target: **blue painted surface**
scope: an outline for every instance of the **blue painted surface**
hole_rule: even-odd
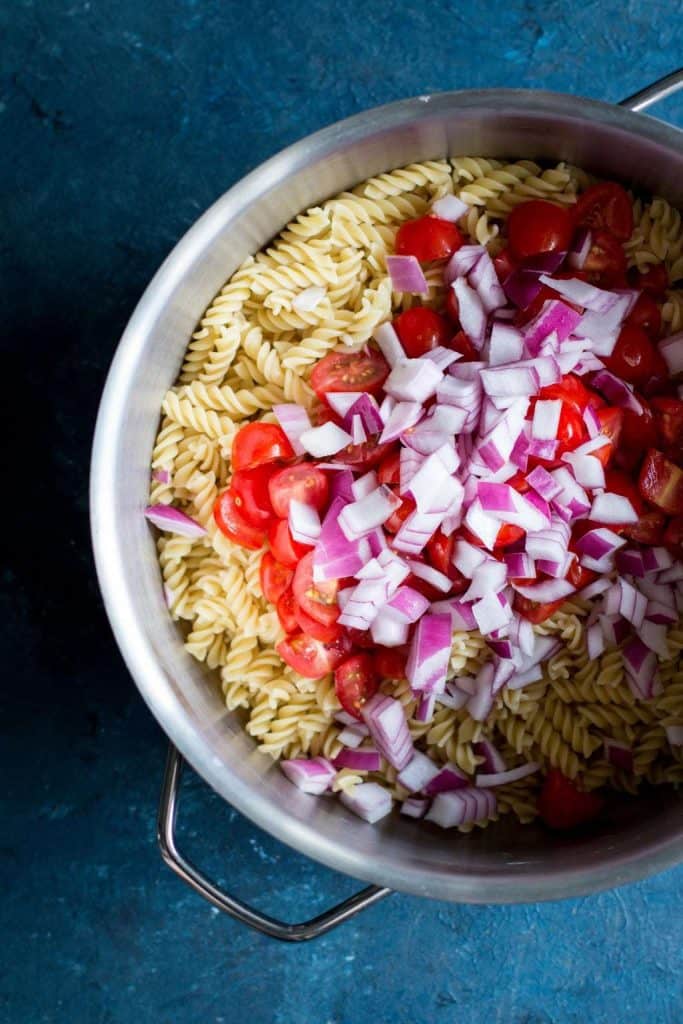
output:
[[[630,888],[568,903],[510,908],[466,908],[396,896],[309,947],[281,947],[218,915],[163,868],[154,843],[154,820],[165,745],[114,649],[93,581],[86,529],[87,458],[99,391],[118,337],[139,294],[169,248],[208,204],[249,169],[284,145],[338,118],[395,98],[443,89],[497,85],[543,87],[616,100],[672,69],[682,57],[681,2],[546,2],[416,3],[255,1],[247,7],[228,0],[4,0],[0,5],[3,46],[0,115],[5,160],[0,161],[3,363],[7,382],[1,405],[11,469],[3,477],[11,547],[3,560],[2,620],[6,622],[3,763],[0,1019],[15,1024],[61,1021],[89,1024],[219,1022],[277,1024],[449,1021],[549,1024],[597,1021],[680,1023],[683,1018],[682,867]],[[353,891],[355,884],[300,857],[256,830],[190,776],[182,810],[186,848],[236,892],[289,920],[313,913]],[[662,104],[657,113],[683,126],[683,99]],[[39,529],[34,508],[49,501],[51,527]]]

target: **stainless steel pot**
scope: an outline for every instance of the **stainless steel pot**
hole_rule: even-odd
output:
[[[636,879],[683,860],[683,805],[675,793],[659,791],[633,801],[615,801],[604,823],[585,836],[561,836],[507,822],[469,836],[428,830],[418,823],[392,818],[370,827],[337,803],[304,795],[291,786],[224,707],[220,694],[200,665],[187,654],[163,601],[153,537],[140,511],[146,503],[149,463],[163,394],[174,381],[191,331],[212,297],[244,257],[260,248],[300,211],[372,175],[412,162],[461,154],[564,159],[608,177],[617,177],[683,205],[683,132],[634,112],[683,84],[681,71],[617,107],[571,96],[519,90],[452,92],[395,103],[340,122],[286,149],[235,185],[198,220],[168,257],[145,292],[119,344],[100,407],[92,460],[91,517],[97,568],[109,618],[126,662],[145,700],[172,742],[160,814],[160,840],[164,857],[178,873],[221,908],[277,938],[302,939],[326,930],[392,889],[444,900],[468,902],[519,902],[576,896]],[[175,849],[174,825],[181,761],[178,750],[218,793],[261,827],[298,850],[331,867],[375,884],[314,922],[291,926],[269,919],[217,889]]]

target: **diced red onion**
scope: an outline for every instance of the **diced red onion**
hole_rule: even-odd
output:
[[[377,433],[383,429],[383,422],[377,402],[373,396],[365,393],[363,393],[350,407],[344,416],[343,425],[344,429],[350,430],[354,416],[360,416],[364,427],[369,436]]]
[[[440,526],[443,516],[438,513],[421,513],[416,510],[404,522],[394,537],[393,545],[396,550],[409,554],[420,554],[433,534]]]
[[[597,522],[608,524],[625,524],[638,522],[638,515],[630,500],[623,495],[607,492],[595,495],[590,511],[590,519]]]
[[[683,746],[683,725],[666,725],[665,730],[668,741],[671,746]]]
[[[300,443],[306,452],[317,458],[333,455],[352,443],[351,436],[331,421],[320,426],[305,430],[299,437]]]
[[[431,722],[433,718],[437,695],[433,693],[424,693],[418,700],[413,716],[416,721],[423,723]]]
[[[427,282],[419,262],[414,255],[388,255],[385,260],[391,281],[393,290],[399,292],[427,295],[429,290]]]
[[[484,562],[487,558],[486,554],[479,548],[464,539],[459,538],[455,542],[453,550],[452,563],[458,571],[468,579],[472,579],[475,569]]]
[[[494,397],[523,397],[533,395],[539,390],[540,383],[537,371],[533,366],[516,364],[492,367],[481,372],[482,385],[485,393]]]
[[[390,792],[379,784],[372,782],[358,784],[351,789],[342,791],[340,795],[341,802],[351,811],[366,821],[372,824],[389,814],[392,808],[392,800]]]
[[[409,763],[413,754],[413,747],[403,708],[400,702],[378,692],[361,706],[361,714],[379,751],[394,768],[401,770]]]
[[[582,269],[592,246],[592,234],[588,228],[584,227],[578,227],[567,256],[567,261],[568,265],[575,269]]]
[[[292,308],[298,312],[309,312],[315,309],[325,296],[326,292],[325,287],[313,285],[296,294],[292,302]]]
[[[634,764],[633,751],[631,747],[624,743],[607,737],[604,737],[604,746],[606,758],[613,766],[619,770],[632,773]]]
[[[486,739],[473,743],[473,750],[476,755],[483,758],[483,768],[488,772],[493,773],[502,772],[506,770],[505,762],[502,756],[490,740]]]
[[[613,405],[633,412],[639,416],[643,415],[644,409],[642,404],[634,394],[632,386],[606,369],[604,369],[595,374],[591,382],[591,387],[601,392],[608,400]]]
[[[497,772],[478,773],[475,777],[475,785],[482,788],[495,787],[515,782],[539,771],[541,766],[535,762],[530,762],[515,768]]]
[[[346,748],[341,750],[333,760],[334,767],[338,769],[346,768],[356,771],[379,771],[381,768],[381,755],[377,750],[369,749],[359,749],[355,750]]]
[[[649,619],[645,618],[638,628],[638,635],[645,645],[651,650],[664,659],[670,658],[670,651],[667,642],[667,635],[668,629],[667,625],[653,622]]]
[[[515,578],[533,579],[537,575],[534,561],[527,552],[509,552],[504,555],[504,560],[507,570],[509,576]]]
[[[400,813],[408,817],[419,819],[424,817],[430,805],[430,800],[423,798],[409,797],[401,803]]]
[[[427,582],[436,589],[444,593],[448,593],[452,586],[452,582],[448,576],[433,567],[422,562],[416,561],[411,559],[407,559],[408,564],[413,575]]]
[[[144,511],[144,517],[160,530],[177,534],[188,539],[197,539],[206,535],[206,529],[198,522],[173,506],[162,503],[147,507]]]
[[[658,563],[663,570],[658,573],[657,582],[661,584],[677,582],[683,579],[683,563],[679,562],[675,564],[670,563],[670,567],[664,567],[662,564],[662,555],[667,555],[670,559],[670,555],[663,549],[656,549],[656,551],[662,553],[657,556]]]
[[[397,776],[397,782],[410,793],[422,791],[440,772],[439,766],[426,755],[418,751],[414,751],[412,758]]]
[[[289,504],[288,519],[290,532],[294,540],[300,543],[313,546],[319,538],[321,533],[321,524],[318,512],[313,506],[306,504],[295,499],[291,499]]]
[[[340,743],[347,747],[354,749],[358,748],[366,737],[369,735],[369,731],[365,725],[355,721],[354,723],[345,727],[339,734],[337,738]]]
[[[422,787],[426,795],[432,797],[440,793],[449,792],[464,788],[468,786],[468,780],[466,775],[455,765],[451,763],[447,763],[432,776]]]
[[[454,222],[458,221],[461,217],[468,213],[469,207],[464,201],[453,195],[445,195],[432,203],[430,212],[435,216],[443,220]]]
[[[672,377],[677,375],[683,372],[683,331],[680,331],[675,334],[668,337],[659,342],[657,348],[665,361]]]
[[[369,494],[376,490],[379,485],[377,475],[372,469],[370,471],[354,481],[352,485],[352,495],[354,500],[358,501]]]
[[[470,605],[456,599],[437,602],[432,603],[431,611],[436,614],[446,614],[451,617],[451,629],[470,631],[476,629],[476,622]]]
[[[340,511],[338,519],[339,525],[345,536],[350,540],[356,540],[384,523],[400,505],[401,501],[387,485],[382,485],[359,500],[347,505]]]
[[[292,783],[303,792],[314,795],[320,795],[328,789],[335,776],[335,769],[329,761],[322,757],[310,758],[312,759],[302,758],[289,759],[280,761],[281,770]]]
[[[468,823],[487,820],[495,815],[497,806],[495,797],[490,790],[481,790],[470,787],[466,789],[437,794],[424,820],[431,821],[443,828],[458,827]]]
[[[586,488],[605,488],[605,478],[604,469],[600,461],[592,455],[585,455],[570,452],[565,454],[562,458],[571,465],[577,482]]]
[[[506,305],[506,295],[499,282],[493,261],[486,248],[470,272],[468,278],[469,284],[476,290],[485,312],[489,314]]]
[[[507,276],[503,282],[503,290],[511,303],[521,309],[526,309],[534,300],[541,291],[538,272],[521,266],[514,268]]]
[[[496,594],[505,586],[507,579],[507,568],[505,564],[495,559],[490,559],[478,566],[474,571],[471,584],[467,591],[462,595],[462,600],[466,602],[481,598],[489,594]]]
[[[571,583],[567,580],[561,580],[552,579],[528,586],[512,583],[513,588],[524,597],[530,600],[542,603],[551,603],[562,599],[569,596],[569,594],[574,593],[575,589]]]
[[[476,350],[481,350],[485,341],[487,324],[487,314],[478,292],[470,286],[464,278],[457,278],[452,285],[458,304],[460,324],[463,330]]]
[[[520,330],[511,324],[493,321],[488,346],[488,362],[491,367],[517,362],[522,358],[523,350],[523,338]]]
[[[371,635],[374,643],[384,647],[397,647],[406,644],[409,638],[409,626],[402,622],[398,621],[396,617],[388,613],[386,608],[380,611],[374,619],[370,628]]]
[[[673,607],[653,600],[648,600],[646,612],[646,619],[658,625],[670,625],[677,621],[678,616]]]
[[[167,484],[170,482],[170,474],[168,470],[157,469],[153,470],[151,475],[153,480],[160,483]]]
[[[478,499],[471,503],[466,513],[464,521],[468,529],[478,537],[488,550],[493,550],[500,527],[500,520],[490,513],[484,511]]]
[[[556,440],[558,431],[562,404],[562,400],[540,400],[535,403],[532,424],[532,437],[538,440]]]
[[[656,686],[657,660],[656,654],[647,647],[639,638],[635,636],[623,650],[624,664],[628,681],[634,695],[641,699],[649,699],[654,695]]]
[[[419,620],[414,631],[406,669],[406,675],[414,691],[422,691],[438,693],[444,690],[451,649],[451,619],[450,615],[429,613],[422,616]]]
[[[443,378],[443,374],[434,363],[426,359],[406,359],[401,363],[395,365],[386,381],[384,386],[386,393],[398,401],[425,402],[436,393],[438,385]]]
[[[498,629],[502,628],[510,620],[509,609],[504,606],[499,599],[501,595],[494,593],[490,593],[473,603],[472,610],[475,620],[480,631],[484,635],[488,635]]]
[[[463,277],[470,273],[486,249],[480,245],[463,245],[457,250],[449,260],[444,269],[444,282],[448,285],[452,283],[457,278]]]
[[[590,311],[600,313],[606,313],[615,306],[617,298],[612,292],[601,289],[577,278],[573,278],[566,280],[557,280],[542,274],[540,279],[543,284],[555,291],[573,304],[581,306]]]
[[[521,329],[528,350],[533,357],[538,354],[541,344],[550,334],[555,333],[559,343],[571,335],[581,319],[581,315],[560,300],[548,300],[543,305],[538,314]]]
[[[390,367],[392,368],[405,360],[405,352],[398,336],[391,322],[387,321],[379,325],[373,332],[373,337]]]
[[[396,592],[387,603],[387,608],[399,622],[411,624],[417,621],[425,612],[429,606],[427,598],[412,587],[403,585],[398,588]]]

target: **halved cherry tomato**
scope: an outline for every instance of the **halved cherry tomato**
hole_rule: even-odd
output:
[[[629,239],[633,230],[633,212],[631,198],[623,187],[614,182],[601,182],[589,187],[578,199],[573,209],[575,223],[589,227],[594,231],[608,231],[618,240],[623,242]]]
[[[665,396],[676,397],[677,393],[676,386],[670,375],[669,369],[660,351],[655,347],[653,353],[652,371],[651,376],[648,380],[641,385],[641,390],[647,397],[660,396]]]
[[[354,648],[357,647],[363,649],[374,649],[376,645],[369,630],[362,630],[351,627],[344,627],[344,630]],[[357,581],[353,579],[352,584],[355,584]]]
[[[561,830],[573,828],[594,820],[604,808],[604,799],[597,793],[580,791],[577,786],[557,769],[551,768],[546,777],[538,801],[538,807],[542,820],[551,828]]]
[[[408,517],[415,511],[416,505],[413,499],[406,497],[402,499],[402,503],[394,510],[389,518],[384,524],[384,529],[391,534],[397,533],[400,528]]]
[[[541,603],[535,602],[516,593],[514,598],[513,607],[520,615],[535,625],[543,622],[552,615],[565,603],[564,599],[549,603]]]
[[[379,393],[389,373],[389,367],[381,353],[371,349],[366,352],[332,352],[325,356],[315,365],[310,378],[310,384],[320,399],[328,392],[364,392],[375,395]]]
[[[683,471],[666,457],[661,451],[650,449],[647,453],[642,465],[638,481],[639,492],[646,500],[668,514],[677,517],[683,516]]]
[[[626,320],[626,325],[631,325],[642,328],[651,340],[658,339],[661,329],[661,314],[659,306],[649,294],[642,292],[639,296]]]
[[[360,444],[348,446],[335,454],[335,462],[343,463],[360,473],[376,467],[391,449],[391,443],[380,443],[376,440],[369,440]]]
[[[393,486],[398,485],[400,481],[400,450],[398,448],[385,456],[380,463],[377,471],[378,483]]]
[[[596,410],[601,433],[608,442],[603,447],[596,450],[592,453],[601,463],[604,468],[608,465],[619,443],[623,424],[623,410],[616,407],[604,406]]]
[[[392,323],[407,356],[411,358],[418,358],[434,348],[446,345],[451,335],[451,328],[445,319],[429,307],[417,306],[409,309],[400,314]]]
[[[578,591],[598,578],[598,573],[580,565],[579,560],[574,558],[566,575],[566,578]]]
[[[567,250],[573,234],[573,224],[571,215],[566,209],[545,200],[536,200],[532,199],[515,207],[509,215],[507,223],[508,241],[510,253],[513,259],[520,261],[541,253]]]
[[[342,425],[342,418],[323,400],[316,399],[309,411],[309,418],[313,426],[321,426],[328,422],[332,422],[341,427]]]
[[[331,643],[340,638],[343,632],[342,627],[336,622],[328,625],[319,622],[304,612],[295,602],[294,613],[298,627],[303,633],[325,643]]]
[[[496,537],[494,548],[494,554],[499,550],[503,550],[516,543],[524,537],[525,532],[521,527],[511,524],[503,524],[500,528]]]
[[[675,449],[683,449],[683,401],[677,398],[661,397],[656,397],[651,400],[651,406],[655,419],[656,427],[663,446]]]
[[[376,693],[379,686],[379,679],[370,654],[359,654],[351,657],[340,664],[335,670],[335,691],[343,709],[356,718],[361,719],[361,709],[368,699]]]
[[[374,656],[374,663],[375,669],[379,677],[383,679],[393,679],[397,680],[406,678],[406,667],[409,650],[407,646],[388,648],[379,646],[376,649]]]
[[[214,518],[220,530],[232,541],[242,546],[256,551],[262,547],[265,539],[265,531],[249,522],[243,515],[232,487],[219,494],[214,505]]]
[[[663,536],[660,532],[659,537],[663,537],[663,542],[672,552],[676,557],[680,558],[683,550],[683,517],[677,517],[669,520],[664,531]]]
[[[454,223],[427,214],[426,216],[404,222],[399,229],[396,237],[395,248],[396,253],[402,255],[413,255],[421,262],[448,258],[463,245],[463,237]]]
[[[452,564],[452,558],[455,540],[455,535],[446,536],[440,529],[435,532],[427,543],[426,549],[427,556],[431,565],[436,569],[448,576],[455,568]]]
[[[261,559],[259,575],[260,579],[261,589],[266,600],[272,604],[276,604],[285,592],[289,589],[294,573],[293,569],[276,561],[271,552],[265,552]]]
[[[325,643],[299,632],[294,634],[277,644],[276,649],[284,661],[303,677],[317,679],[334,670],[347,656],[350,646],[349,642],[343,634],[336,640],[330,643]]]
[[[529,469],[539,465],[546,467],[556,467],[562,464],[560,459],[561,455],[573,450],[585,440],[587,435],[587,429],[581,413],[575,405],[563,400],[559,420],[557,435],[558,445],[555,458],[551,460],[533,456],[529,458]],[[527,418],[531,420],[536,399],[532,400]]]
[[[336,599],[338,588],[338,580],[332,580],[316,583],[313,579],[313,553],[311,552],[300,561],[295,571],[293,583],[293,590],[296,601],[305,613],[325,625],[329,625],[337,620],[340,612]]]
[[[311,550],[310,546],[301,544],[293,539],[286,520],[278,519],[271,524],[268,534],[268,538],[272,553],[277,561],[288,567],[296,566],[301,559]]]
[[[651,340],[642,328],[627,322],[622,328],[611,356],[602,358],[605,364],[612,373],[624,380],[636,385],[641,385],[650,379],[653,374],[655,349]]]
[[[626,282],[625,278],[627,263],[626,256],[622,244],[610,233],[603,231],[593,235],[592,246],[584,263],[583,271],[587,275],[590,282],[605,288],[623,286]]]
[[[560,399],[564,402],[575,407],[580,413],[590,404],[593,395],[576,374],[569,373],[564,376],[559,383],[544,386],[539,393],[539,398],[546,400]]]
[[[516,264],[508,248],[503,248],[493,259],[494,266],[499,282],[504,282],[509,275],[516,269]]]
[[[287,518],[291,501],[295,500],[312,506],[320,513],[327,504],[329,496],[329,486],[327,474],[308,461],[297,464],[285,467],[277,471],[271,476],[268,486],[268,491],[275,514],[283,519]]]
[[[267,529],[273,518],[274,514],[269,495],[268,486],[274,467],[272,462],[249,470],[239,470],[234,473],[231,483],[231,489],[234,493],[236,505],[245,519],[261,529]]]
[[[652,510],[640,514],[637,523],[626,524],[621,532],[632,541],[655,546],[662,542],[662,538],[666,536],[665,531],[666,517],[663,512]],[[666,538],[663,543],[667,543]]]
[[[271,462],[293,458],[294,454],[292,447],[284,432],[278,425],[270,423],[253,422],[245,425],[236,433],[233,443],[231,457],[233,470],[248,470]]]
[[[640,398],[643,411],[639,414],[627,409],[622,410],[622,425],[617,454],[617,460],[620,466],[626,469],[634,469],[647,449],[656,447],[658,443],[658,436],[653,415],[649,405]]]
[[[281,625],[284,631],[288,634],[297,632],[299,628],[296,616],[296,603],[293,592],[290,586],[281,596],[276,604],[276,611]]]
[[[666,291],[669,287],[669,276],[665,265],[662,263],[650,266],[645,272],[641,273],[634,267],[629,276],[632,285],[646,293],[660,299],[664,297]]]
[[[476,349],[464,331],[460,330],[452,337],[447,346],[451,350],[461,353],[462,359],[458,361],[465,363],[468,362],[478,361],[480,357]]]

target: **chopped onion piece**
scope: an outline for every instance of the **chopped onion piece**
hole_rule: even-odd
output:
[[[530,762],[515,768],[493,773],[478,773],[475,777],[475,785],[482,788],[494,787],[518,781],[540,770],[540,765],[535,762]]]
[[[432,202],[431,213],[443,220],[447,220],[453,222],[457,221],[469,211],[469,207],[464,201],[453,195],[446,195]]]
[[[361,714],[379,751],[394,768],[401,770],[409,763],[413,755],[413,747],[403,708],[400,702],[378,692],[361,706]]]
[[[397,497],[387,485],[382,485],[359,500],[345,506],[339,513],[338,522],[343,534],[350,540],[355,540],[363,536],[384,523],[401,504],[401,499]]]
[[[523,350],[523,338],[520,330],[510,324],[494,321],[491,328],[491,332],[488,344],[488,362],[491,367],[518,362],[522,358]]]
[[[191,539],[197,539],[206,535],[207,531],[202,525],[173,506],[165,504],[156,504],[145,509],[144,514],[147,519],[160,530],[173,533]]]
[[[447,285],[452,283],[455,279],[463,277],[470,273],[480,258],[486,250],[483,245],[463,245],[452,255],[445,267],[444,272],[444,281]]]
[[[336,454],[342,449],[352,444],[352,437],[331,421],[305,431],[300,435],[299,440],[305,451],[317,458]]]
[[[423,753],[414,750],[412,758],[397,776],[397,782],[410,793],[421,791],[440,773],[441,769],[433,760]]]
[[[668,741],[671,746],[683,746],[683,725],[666,725],[665,730]]]
[[[301,455],[305,451],[304,447],[300,440],[302,434],[311,429],[311,423],[307,412],[302,406],[295,404],[281,404],[273,406],[273,411],[281,427],[290,443],[296,455]]]
[[[458,827],[467,823],[487,820],[495,815],[497,805],[495,797],[490,790],[470,788],[437,794],[431,806],[424,819],[431,821],[443,828],[449,828]]]
[[[427,796],[435,796],[440,793],[453,791],[467,787],[468,783],[468,779],[460,769],[452,763],[448,763],[436,771],[435,775],[423,787],[424,791]]]
[[[420,402],[425,402],[436,393],[439,384],[443,378],[443,374],[434,363],[426,359],[405,359],[402,363],[395,365],[385,383],[384,387],[386,392],[397,401]]]
[[[660,341],[657,346],[659,352],[665,360],[671,376],[676,376],[683,372],[683,330]]]
[[[425,798],[410,797],[401,802],[400,813],[408,817],[419,819],[424,817],[430,805],[429,799]]]
[[[345,768],[357,771],[380,771],[381,767],[381,754],[376,750],[367,748],[359,749],[352,749],[344,748],[333,760],[333,764],[335,768],[340,769]]]
[[[559,579],[561,580],[552,579],[528,586],[512,583],[513,588],[524,597],[530,600],[542,603],[551,603],[563,599],[576,590],[568,580]]]
[[[470,286],[464,278],[456,278],[452,285],[458,302],[459,316],[461,327],[476,349],[481,350],[485,340],[487,324],[487,314],[478,292]]]
[[[386,259],[387,270],[391,279],[393,291],[400,292],[427,295],[429,290],[427,282],[419,262],[414,255],[388,255]]]
[[[292,308],[298,312],[310,312],[315,309],[325,296],[326,292],[325,287],[313,285],[296,294],[292,302]]]
[[[608,524],[625,524],[638,522],[638,515],[630,500],[623,495],[607,492],[595,495],[590,511],[590,519],[597,522]]]
[[[424,691],[438,694],[444,690],[451,649],[451,619],[449,615],[429,613],[420,618],[414,631],[406,669],[406,675],[414,691]]]
[[[321,524],[318,511],[312,506],[291,498],[288,513],[288,519],[290,532],[294,540],[300,543],[313,546],[319,538],[321,533]]]
[[[309,758],[298,758],[279,761],[281,770],[292,783],[303,792],[314,795],[320,795],[328,789],[336,773],[331,763],[323,757]]]
[[[373,332],[373,337],[390,367],[392,368],[405,360],[405,352],[398,336],[391,322],[387,321],[379,325]]]
[[[341,802],[351,811],[366,821],[372,824],[389,814],[392,808],[392,797],[388,790],[374,782],[359,783],[351,789],[341,791],[340,796]]]
[[[633,772],[633,750],[626,744],[608,737],[604,737],[604,747],[607,760],[616,768],[622,771],[629,772]]]
[[[538,440],[556,440],[558,431],[562,404],[562,400],[540,400],[535,403],[532,424],[532,437]]]

